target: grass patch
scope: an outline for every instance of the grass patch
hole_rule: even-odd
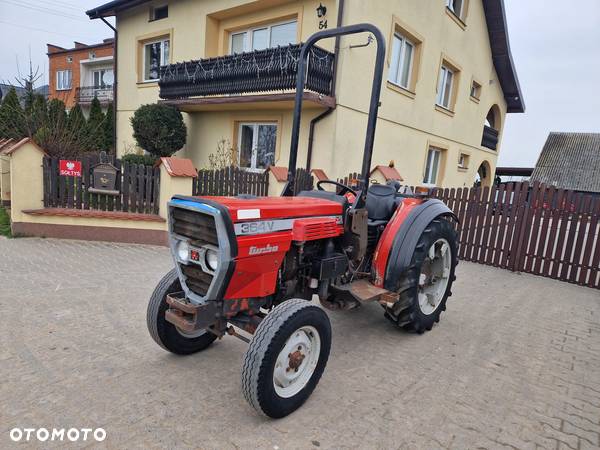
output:
[[[0,235],[6,236],[7,237],[11,237],[11,229],[10,218],[8,214],[5,209],[6,208],[0,207]]]

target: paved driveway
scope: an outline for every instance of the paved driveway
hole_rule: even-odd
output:
[[[148,336],[145,323],[146,300],[158,279],[172,266],[166,248],[38,239],[1,240],[0,245],[0,448],[10,448],[9,431],[12,427],[104,428],[108,434],[103,444],[113,448],[177,448],[181,447],[286,449],[291,448],[506,448],[591,449],[600,447],[600,292],[567,284],[467,263],[460,264],[454,294],[440,324],[422,337],[392,329],[376,304],[351,313],[332,313],[334,341],[328,368],[313,395],[299,411],[278,422],[259,416],[245,403],[240,390],[240,365],[246,345],[234,338],[225,338],[203,353],[181,358],[162,351]]]

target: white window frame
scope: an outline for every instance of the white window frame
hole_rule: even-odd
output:
[[[463,13],[465,5],[465,0],[458,0],[460,1],[460,5],[457,12],[454,8],[454,0],[446,0],[446,7],[456,16],[460,19],[462,20],[463,16]]]
[[[66,69],[62,70],[56,72],[56,90],[61,91],[72,90],[72,69]],[[65,85],[65,75],[68,74],[68,86]]]
[[[229,53],[232,54],[233,36],[242,34],[246,34],[244,53],[245,52],[253,51],[253,32],[259,30],[263,29],[267,29],[267,40],[269,47],[271,44],[271,29],[274,27],[287,24],[296,23],[296,27],[298,27],[298,20],[296,17],[295,19],[278,22],[275,22],[260,26],[253,27],[245,29],[238,30],[230,33],[229,42]],[[297,33],[298,28],[296,28]]]
[[[238,162],[241,162],[242,132],[242,126],[253,126],[253,135],[252,150],[251,163],[250,167],[244,167],[240,166],[240,168],[251,172],[264,172],[266,168],[257,167],[257,156],[258,138],[259,134],[258,131],[259,126],[267,126],[271,125],[276,127],[276,139],[278,138],[279,128],[279,124],[276,122],[238,122]],[[277,147],[277,141],[276,143],[276,149]]]
[[[448,110],[451,110],[453,97],[453,92],[456,75],[456,71],[448,67],[443,63],[440,70],[438,86],[438,90],[436,100],[436,105]],[[443,104],[447,86],[446,88],[448,74],[451,74],[450,86],[448,87],[449,91],[448,100],[448,105]]]
[[[169,42],[169,59],[172,51],[170,40],[170,37],[159,39],[150,41],[144,42],[142,48],[142,81],[145,83],[156,82],[160,79],[146,79],[146,47],[160,42],[161,61],[160,66],[164,65],[169,64],[169,60],[165,61],[165,52],[164,50],[165,46],[165,42]]]
[[[404,36],[400,33],[396,32],[394,35],[394,39],[400,39],[400,53],[397,58],[398,63],[395,69],[391,64],[388,74],[388,80],[395,85],[405,89],[409,90],[412,82],[412,74],[415,55],[416,48],[416,44]],[[406,46],[410,46],[412,49],[408,70],[408,78],[405,86],[402,84],[400,78],[402,71],[406,63]],[[392,60],[394,60],[394,56],[395,42],[392,45]],[[392,72],[395,72],[394,77]]]
[[[425,171],[423,179],[423,184],[426,186],[436,186],[438,181],[442,159],[442,150],[434,147],[429,147],[425,166]],[[435,159],[435,155],[437,155],[437,163],[436,172],[433,174],[435,165],[433,163]]]

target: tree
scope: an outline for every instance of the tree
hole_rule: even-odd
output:
[[[90,112],[87,122],[87,128],[88,140],[91,150],[104,150],[105,141],[104,134],[104,126],[105,116],[102,111],[100,103],[97,97],[94,97],[91,103]]]
[[[103,132],[104,130],[104,150],[110,152],[114,152],[114,132],[115,134],[114,125],[114,116],[113,105],[111,102],[108,106],[105,117]]]
[[[226,168],[232,166],[238,166],[237,153],[230,143],[227,139],[220,139],[217,144],[217,149],[215,153],[211,153],[208,157],[209,163],[209,168],[213,170]]]
[[[169,106],[157,104],[149,104],[140,106],[135,112],[131,119],[131,123],[134,131],[133,135],[140,147],[157,157],[170,156],[184,146],[186,141],[187,130],[180,112],[176,109]]]
[[[27,136],[25,114],[20,104],[15,88],[13,87],[8,92],[4,98],[0,107],[0,137],[18,139],[20,139]]]

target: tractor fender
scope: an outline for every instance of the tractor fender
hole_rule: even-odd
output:
[[[422,203],[413,207],[407,217],[405,217],[394,237],[387,261],[383,284],[385,289],[392,291],[397,291],[399,287],[401,276],[409,267],[414,252],[417,244],[423,232],[432,221],[438,217],[445,216],[449,216],[458,221],[458,217],[440,200],[436,199],[429,199]]]

